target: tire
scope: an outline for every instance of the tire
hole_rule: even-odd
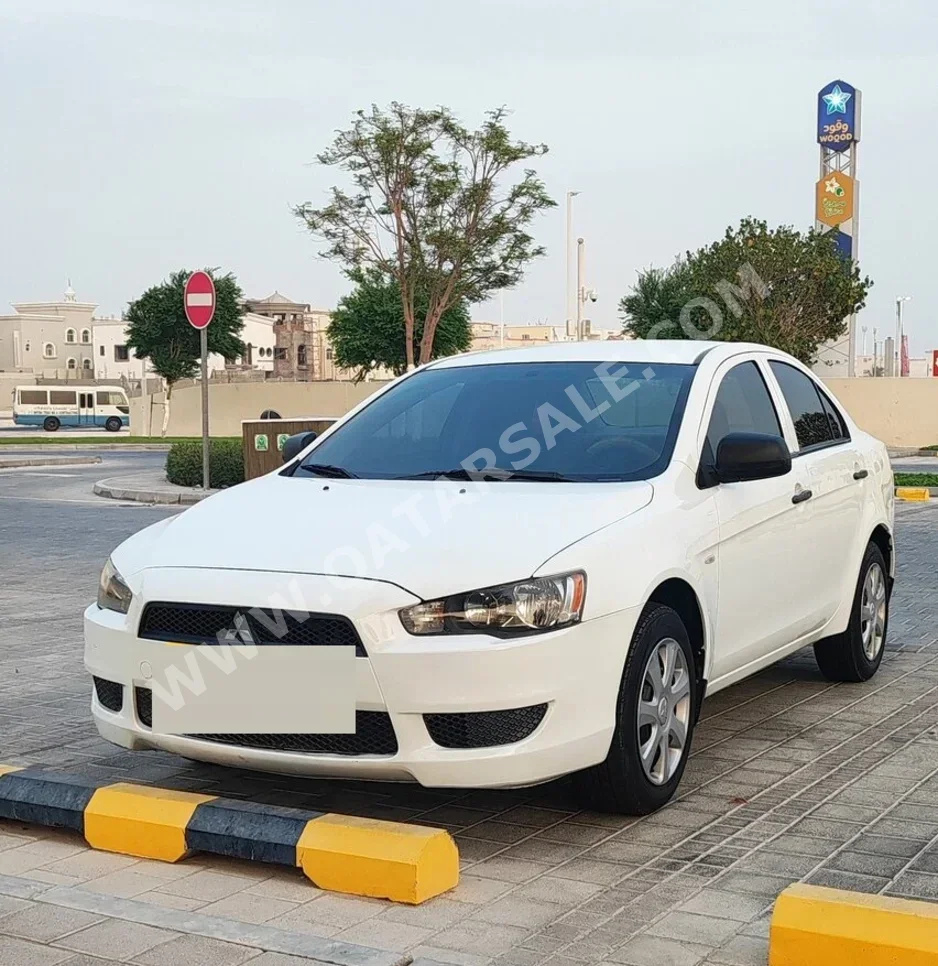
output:
[[[109,432],[119,432],[122,427],[122,423],[120,419],[116,417],[109,417],[105,423],[105,429]]]
[[[674,794],[681,780],[691,747],[698,697],[698,683],[689,635],[678,613],[666,605],[651,604],[644,611],[635,630],[623,674],[617,702],[616,725],[607,757],[604,762],[574,776],[575,787],[586,806],[597,810],[632,815],[644,815],[663,807]],[[676,672],[670,681],[683,695],[668,712],[669,759],[665,770],[662,766],[661,746],[655,736],[660,735],[663,725],[661,717],[650,724],[653,695],[646,677],[654,658],[658,661],[659,681],[661,672],[660,648],[672,649]],[[684,742],[677,759],[677,736],[670,733],[672,723],[684,724]],[[640,747],[642,741],[650,751],[647,768],[642,762]],[[641,698],[644,705],[645,724],[639,724],[639,706]]]
[[[48,432],[56,432],[60,427],[60,422],[58,418],[51,416],[45,419],[43,423],[43,429]]]
[[[870,679],[876,672],[882,660],[888,627],[889,591],[887,566],[880,548],[871,542],[866,547],[851,607],[850,621],[845,632],[825,639],[814,645],[816,661],[824,677],[832,682],[861,682]]]

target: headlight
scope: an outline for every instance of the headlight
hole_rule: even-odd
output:
[[[403,609],[399,613],[404,628],[413,635],[456,633],[485,633],[501,637],[513,636],[555,630],[578,622],[581,618],[585,596],[586,576],[581,571],[556,576],[531,578],[517,583],[491,587],[422,603]]]
[[[132,592],[109,559],[102,570],[97,597],[97,603],[99,607],[127,614],[132,598]]]

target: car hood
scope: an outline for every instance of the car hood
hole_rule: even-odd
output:
[[[115,565],[126,578],[153,567],[229,569],[361,577],[389,582],[425,599],[529,577],[558,551],[648,505],[654,490],[648,482],[581,484],[527,482],[463,483],[452,481],[327,480],[268,475],[218,494],[129,538],[113,555]]]

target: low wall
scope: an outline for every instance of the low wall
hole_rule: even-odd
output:
[[[832,378],[824,381],[859,426],[893,447],[917,447],[938,443],[938,378]],[[285,418],[321,416],[338,417],[386,384],[382,382],[335,382],[275,382],[212,384],[210,388],[211,435],[241,437],[241,420],[258,418],[265,409],[273,409]],[[168,436],[201,436],[200,386],[196,385],[176,390],[172,395]],[[144,399],[131,397],[131,435],[146,435]],[[150,395],[151,413],[150,435],[160,435],[163,416],[163,393]]]
[[[265,410],[272,409],[285,418],[322,416],[339,417],[386,384],[381,382],[336,382],[275,382],[210,384],[209,393],[210,432],[212,436],[242,437],[242,420],[258,419]],[[170,403],[170,420],[167,432],[169,436],[201,436],[201,387],[196,385],[174,390]],[[155,393],[148,397],[131,397],[131,435],[147,435],[146,402],[150,404],[150,436],[160,436],[163,418],[164,393]]]
[[[823,380],[860,428],[883,440],[889,447],[921,447],[938,443],[938,378],[835,378]]]

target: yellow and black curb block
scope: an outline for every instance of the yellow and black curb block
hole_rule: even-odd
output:
[[[905,501],[928,501],[931,497],[931,489],[928,487],[898,486],[895,490],[895,494],[897,499]]]
[[[239,801],[127,783],[105,784],[36,767],[23,768],[0,764],[0,818],[80,832],[91,848],[174,863],[195,852],[297,867],[320,889],[418,904],[457,886],[459,855],[451,836],[441,829]]]
[[[857,893],[798,884],[787,888],[778,896],[771,921],[769,966],[938,966],[938,904]]]

